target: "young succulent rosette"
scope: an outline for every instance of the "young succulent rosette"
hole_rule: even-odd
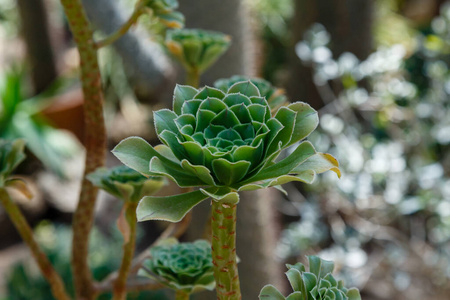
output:
[[[15,178],[11,177],[12,172],[16,169],[19,164],[25,159],[24,149],[25,145],[25,141],[21,139],[17,139],[12,141],[0,139],[0,188],[11,188],[16,190],[23,194],[26,197],[30,199],[32,198],[32,194],[29,190],[26,184],[23,180],[19,178]]]
[[[185,21],[184,16],[179,12],[175,11],[179,5],[177,0],[142,0],[145,2],[145,6],[152,11],[153,15],[159,18],[160,22],[170,28],[183,28]]]
[[[283,89],[277,88],[275,87],[266,80],[259,78],[254,78],[248,79],[244,76],[240,75],[235,75],[230,78],[222,79],[217,80],[213,86],[225,92],[227,92],[230,87],[236,83],[244,81],[249,80],[257,87],[260,92],[261,96],[266,99],[272,111],[276,111],[280,107],[288,104],[288,100],[285,94]]]
[[[213,64],[228,48],[231,40],[229,36],[222,33],[197,29],[176,29],[167,31],[166,41],[166,45],[168,49],[183,65],[189,72],[194,70],[201,73]]]
[[[294,292],[285,298],[273,285],[268,285],[264,286],[259,295],[259,299],[263,300],[351,300],[362,300],[359,291],[355,288],[347,289],[344,285],[343,281],[338,281],[333,277],[332,273],[334,269],[334,262],[323,260],[316,256],[308,256],[309,264],[309,272],[307,272],[305,266],[300,263],[293,265],[287,265],[288,269],[286,275]]]
[[[226,92],[208,86],[198,90],[192,87],[177,85],[174,92],[173,110],[164,109],[154,112],[154,121],[157,134],[163,144],[154,148],[142,139],[137,137],[126,138],[112,151],[123,163],[147,176],[159,175],[169,177],[181,187],[203,187],[198,190],[180,195],[165,197],[146,197],[140,202],[137,212],[138,220],[160,219],[177,222],[195,205],[209,197],[216,201],[234,204],[239,200],[238,192],[277,186],[291,181],[312,182],[316,174],[331,170],[340,175],[337,161],[329,154],[317,153],[311,143],[303,141],[318,125],[318,113],[306,103],[297,102],[281,107],[272,115],[269,104],[256,85],[249,81],[241,81],[232,85]],[[290,155],[280,160],[276,160],[282,150],[294,145]]]
[[[211,246],[207,241],[199,240],[192,243],[180,243],[175,239],[166,239],[158,245],[150,249],[150,258],[144,261],[143,265],[138,274],[149,277],[175,290],[181,290],[189,294],[203,290],[213,290],[215,286],[215,282],[213,274],[213,267],[211,251]]]
[[[155,194],[164,184],[164,180],[160,177],[154,177],[148,178],[127,166],[121,165],[109,169],[105,168],[98,168],[95,172],[88,174],[87,178],[96,186],[102,189],[112,195],[126,202],[138,202],[142,197]]]

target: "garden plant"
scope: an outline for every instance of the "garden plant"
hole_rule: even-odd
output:
[[[225,300],[241,299],[236,242],[236,222],[241,192],[274,187],[285,193],[281,185],[290,182],[312,183],[317,174],[332,171],[340,177],[339,163],[331,154],[317,152],[311,142],[305,140],[317,127],[319,120],[317,112],[305,102],[290,102],[282,92],[265,80],[238,76],[219,80],[212,86],[199,87],[200,75],[214,63],[230,46],[230,37],[221,33],[195,29],[182,29],[184,18],[177,10],[176,0],[138,0],[130,19],[116,32],[102,40],[96,41],[80,0],[61,0],[80,55],[80,73],[84,97],[86,162],[78,206],[73,217],[72,264],[74,295],[69,292],[68,283],[63,281],[33,237],[32,230],[10,196],[9,189],[16,189],[27,196],[31,196],[24,182],[11,176],[14,169],[24,158],[22,140],[0,141],[0,198],[2,204],[34,256],[42,273],[49,282],[54,299],[95,299],[105,292],[112,292],[114,299],[126,299],[129,291],[153,290],[168,287],[176,291],[176,299],[189,299],[190,294],[203,290],[216,290],[217,299]],[[186,85],[177,84],[174,89],[172,109],[160,109],[153,113],[154,127],[161,144],[154,147],[140,137],[130,137],[121,141],[111,152],[125,165],[110,169],[105,169],[106,139],[101,81],[96,51],[118,40],[143,14],[150,14],[151,18],[170,28],[165,31],[165,44],[167,49],[187,70]],[[99,283],[94,280],[88,263],[89,237],[93,223],[98,188],[123,201],[123,206],[117,225],[123,237],[123,251],[120,267]],[[287,276],[295,291],[286,298],[272,285],[264,286],[259,299],[360,299],[358,290],[347,288],[331,274],[334,264],[310,255],[308,272],[303,264],[288,266]],[[176,240],[189,224],[190,210],[199,203],[209,199],[211,206],[211,241],[200,240],[192,243],[181,243]],[[140,255],[135,255],[137,221],[162,220],[172,222],[153,245]],[[169,180],[175,182],[184,192],[176,195],[162,196],[155,195]]]

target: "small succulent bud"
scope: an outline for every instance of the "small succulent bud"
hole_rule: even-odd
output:
[[[11,141],[0,139],[0,188],[4,188],[2,187],[13,189],[23,194],[26,198],[31,199],[33,196],[31,192],[28,188],[26,182],[19,178],[11,178],[10,175],[25,158],[24,149],[25,141],[21,139],[18,139]]]
[[[303,264],[299,263],[292,265],[287,265],[289,270],[285,273],[294,292],[285,298],[278,289],[271,285],[264,286],[259,295],[259,299],[264,300],[324,300],[362,300],[359,291],[355,288],[347,289],[344,285],[343,281],[337,281],[331,273],[334,269],[334,263],[331,261],[327,261],[315,256],[308,256],[309,264],[309,273]]]
[[[102,168],[97,169],[95,172],[89,174],[87,177],[94,185],[102,189],[112,195],[127,202],[138,202],[142,197],[152,195],[158,191],[164,184],[163,178],[159,177],[154,177],[148,178],[126,166],[121,165],[110,169]]]
[[[179,6],[177,0],[146,0],[145,6],[152,11],[153,15],[159,19],[161,23],[170,28],[183,28],[185,21],[184,16],[179,12],[175,11]]]
[[[150,250],[151,258],[144,261],[143,266],[139,271],[139,275],[147,276],[175,290],[181,290],[189,294],[195,292],[203,290],[213,290],[215,286],[211,250],[211,246],[207,241],[199,240],[192,243],[180,243],[175,239],[167,239],[162,242]]]
[[[25,158],[24,149],[25,144],[24,140],[19,139],[11,141],[0,139],[0,187],[4,186],[7,180],[10,175],[16,168]]]
[[[188,70],[195,70],[201,73],[209,67],[227,50],[230,45],[231,38],[223,33],[202,30],[198,29],[176,29],[167,32],[166,45],[168,49],[183,65]]]

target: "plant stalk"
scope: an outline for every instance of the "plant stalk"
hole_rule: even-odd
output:
[[[96,43],[96,48],[98,49],[104,47],[113,43],[128,32],[129,29],[136,23],[139,18],[144,12],[143,8],[145,7],[145,1],[139,1],[136,5],[134,10],[132,14],[128,20],[116,31],[104,39],[97,42]]]
[[[175,294],[175,300],[189,300],[189,294],[184,291],[180,290],[177,290]]]
[[[53,296],[59,300],[67,300],[71,299],[68,295],[63,282],[60,276],[54,269],[52,265],[33,237],[33,232],[19,208],[10,197],[8,193],[4,188],[0,188],[0,202],[22,238],[29,248],[41,272],[50,285]]]
[[[126,241],[127,237],[124,236],[123,255],[122,260],[117,279],[114,283],[114,300],[125,300],[127,292],[127,279],[132,263],[135,250],[136,238],[137,219],[136,214],[136,210],[138,203],[132,202],[126,202],[125,205],[125,217],[129,227],[129,234],[128,241]]]
[[[103,114],[103,98],[100,73],[98,63],[96,46],[93,37],[93,32],[80,0],[61,0],[70,27],[80,55],[80,76],[84,97],[84,103],[83,107],[84,113],[86,157],[84,173],[78,205],[73,217],[72,263],[75,291],[77,299],[92,300],[97,297],[88,263],[88,243],[94,217],[94,211],[98,189],[84,177],[104,164],[106,152],[106,135]]]
[[[191,86],[195,88],[197,88],[199,87],[200,79],[200,72],[198,69],[194,68],[189,68],[188,70],[187,68],[186,79],[186,84]]]
[[[236,204],[230,204],[213,201],[212,202],[212,215],[211,219],[212,237],[212,255],[214,267],[214,276],[216,280],[216,291],[218,300],[240,300],[241,298],[240,285],[238,273],[236,253]]]

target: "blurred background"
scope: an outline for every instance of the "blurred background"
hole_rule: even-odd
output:
[[[217,79],[237,74],[262,77],[285,89],[290,100],[307,102],[320,112],[320,126],[309,138],[319,151],[332,153],[340,162],[343,174],[339,181],[332,173],[319,176],[313,185],[286,184],[287,196],[273,190],[245,194],[239,205],[238,242],[243,299],[256,299],[260,289],[268,282],[288,291],[284,263],[305,262],[305,255],[313,254],[335,261],[339,278],[360,289],[364,300],[448,299],[450,290],[450,2],[440,0],[181,0],[179,9],[186,16],[186,27],[221,31],[232,36],[232,47],[202,78],[202,84],[211,84]],[[70,282],[70,222],[77,200],[84,158],[83,145],[82,107],[83,99],[77,73],[78,56],[60,5],[57,0],[0,0],[0,138],[24,138],[27,143],[27,159],[17,172],[32,186],[35,196],[32,201],[17,199],[45,250],[66,281]],[[161,27],[145,17],[142,22],[111,47],[99,51],[105,98],[105,111],[110,149],[126,136],[139,135],[156,144],[151,111],[171,105],[171,96],[175,83],[184,83],[183,71],[161,45]],[[0,299],[52,299],[50,292],[4,211],[0,207]],[[95,279],[100,280],[118,267],[120,255],[121,240],[115,222],[120,210],[119,204],[101,192],[90,260]],[[99,39],[120,26],[132,11],[134,0],[82,0]],[[194,210],[194,221],[183,239],[194,240],[203,236],[208,202]],[[166,224],[148,221],[141,225],[138,252],[153,241]],[[131,294],[128,299],[169,299],[164,292]],[[197,299],[214,299],[210,293],[198,294]],[[108,165],[119,164],[109,156]]]

